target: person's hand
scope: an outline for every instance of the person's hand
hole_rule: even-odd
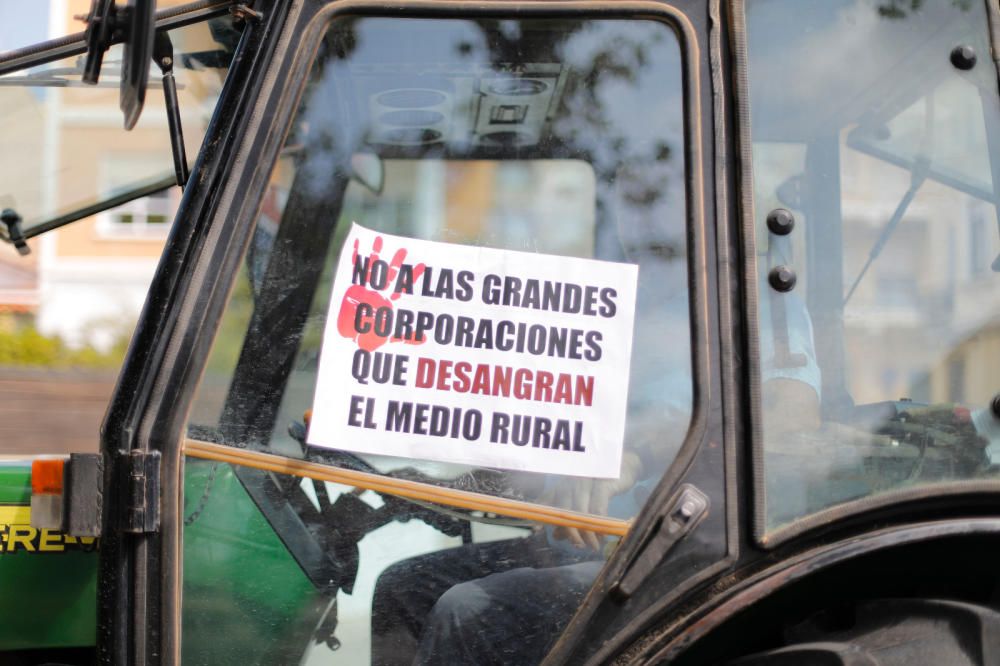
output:
[[[626,451],[622,457],[621,473],[618,479],[566,478],[560,479],[555,486],[548,491],[542,499],[543,503],[567,509],[581,513],[606,516],[610,498],[632,488],[637,479],[641,464],[638,455]],[[600,553],[602,546],[601,535],[594,532],[569,527],[557,526],[552,533],[555,538],[567,540],[576,547],[585,547]]]

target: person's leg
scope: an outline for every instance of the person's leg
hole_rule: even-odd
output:
[[[551,644],[563,630],[582,600],[603,565],[603,561],[590,561],[544,569],[520,568],[455,585],[442,595],[433,608],[424,627],[414,664],[459,664],[527,666],[540,662]]]
[[[565,554],[549,547],[543,535],[539,534],[524,538],[466,545],[407,559],[390,566],[379,576],[373,596],[371,653],[373,666],[388,666],[411,663],[428,614],[442,595],[457,584],[517,568],[529,566],[546,567],[573,561]]]

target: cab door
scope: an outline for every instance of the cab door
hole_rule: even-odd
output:
[[[694,585],[730,555],[724,486],[731,453],[714,401],[721,390],[713,229],[705,224],[706,123],[705,8],[652,3],[412,4],[389,16],[378,4],[305,2],[254,7],[255,13],[179,216],[176,242],[167,249],[105,430],[104,449],[114,460],[106,518],[118,516],[102,550],[104,645],[107,660],[131,663],[537,663],[599,656],[614,637],[635,634],[669,589]]]

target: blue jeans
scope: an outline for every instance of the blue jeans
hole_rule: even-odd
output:
[[[400,664],[429,664],[524,665],[538,663],[569,621],[604,563],[596,554],[573,553],[549,546],[543,533],[526,538],[466,545],[405,560],[386,569],[376,583],[372,613],[372,665],[393,666]]]

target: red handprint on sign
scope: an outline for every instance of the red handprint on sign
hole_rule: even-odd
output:
[[[342,301],[337,321],[338,331],[342,336],[356,341],[360,349],[373,352],[387,342],[405,342],[411,344],[420,344],[424,341],[380,335],[376,332],[375,316],[380,308],[392,309],[392,302],[399,298],[401,292],[395,289],[397,275],[403,266],[407,250],[402,248],[398,250],[388,264],[378,258],[384,243],[381,235],[374,240],[372,249],[360,277],[361,284],[353,284],[346,292]],[[359,256],[359,240],[355,238],[352,256],[352,270],[357,272]],[[421,277],[425,269],[424,263],[412,267],[411,286]],[[381,293],[391,291],[388,299]],[[359,315],[358,310],[361,305],[366,306]],[[365,332],[359,332],[358,328],[362,328]]]

